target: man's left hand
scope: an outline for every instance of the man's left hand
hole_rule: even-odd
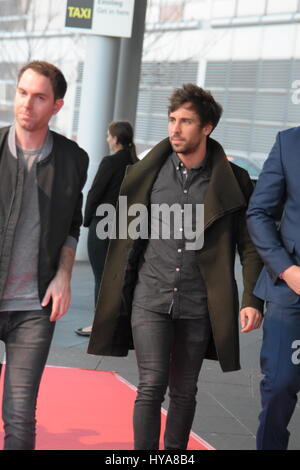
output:
[[[50,283],[47,290],[42,302],[43,307],[49,304],[51,297],[52,299],[52,309],[50,317],[50,321],[58,321],[61,317],[67,313],[70,303],[71,298],[70,277],[68,274],[62,271],[58,271],[56,275]]]
[[[241,331],[241,332],[246,333],[251,331],[260,327],[262,322],[262,315],[260,311],[252,307],[246,307],[242,309],[241,309],[240,313]]]

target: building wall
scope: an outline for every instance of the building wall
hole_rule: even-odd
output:
[[[293,86],[300,77],[300,0],[182,0],[148,0],[147,21],[136,123],[136,140],[139,151],[150,147],[167,135],[167,114],[168,98],[174,89],[186,82],[193,82],[210,89],[216,98],[224,106],[224,116],[212,136],[221,141],[228,153],[244,155],[259,159],[265,158],[274,140],[276,131],[299,124],[300,107],[292,98],[296,92]],[[51,124],[54,129],[76,139],[80,106],[81,84],[85,51],[85,37],[73,31],[64,29],[64,9],[60,0],[0,0],[0,125],[9,124],[13,118],[13,102],[17,71],[24,62],[33,59],[48,60],[57,64],[65,73],[69,86],[64,107]]]
[[[182,1],[178,0],[153,0],[149,2],[147,31],[145,39],[142,75],[140,87],[136,134],[137,142],[145,148],[151,146],[167,134],[167,98],[175,87],[189,81],[196,83],[210,90],[224,108],[224,113],[221,121],[212,136],[221,142],[228,153],[247,156],[259,160],[264,159],[269,151],[279,130],[299,125],[300,107],[293,98],[295,91],[293,87],[300,78],[300,2],[296,0],[283,1],[279,0],[219,0]],[[185,75],[176,74],[175,69],[185,70]],[[176,15],[172,17],[172,4],[176,10]],[[160,70],[170,70],[163,75]],[[169,11],[169,21],[165,20]]]

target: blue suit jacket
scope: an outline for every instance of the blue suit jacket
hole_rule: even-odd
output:
[[[281,132],[277,135],[276,141],[266,161],[250,201],[247,214],[248,218],[248,227],[250,235],[264,263],[264,267],[257,282],[254,293],[257,297],[284,305],[290,305],[299,301],[299,296],[287,286],[288,285],[277,276],[293,264],[299,265],[300,255],[300,126]],[[279,228],[276,223],[276,210],[281,203],[284,208]]]

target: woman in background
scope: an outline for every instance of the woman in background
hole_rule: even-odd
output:
[[[111,123],[108,128],[107,135],[107,141],[113,154],[103,158],[100,164],[87,198],[84,217],[84,226],[89,227],[88,242],[88,253],[95,280],[95,306],[99,290],[107,251],[109,243],[109,238],[103,239],[98,238],[96,232],[96,227],[101,218],[100,216],[96,216],[97,207],[101,204],[108,203],[116,207],[121,184],[125,174],[126,167],[137,162],[138,160],[136,153],[135,145],[133,141],[133,129],[130,123],[126,121],[117,121]],[[85,336],[89,336],[91,332],[91,326],[74,330],[78,335]]]

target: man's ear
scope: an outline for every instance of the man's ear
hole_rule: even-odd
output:
[[[213,129],[213,125],[210,123],[206,124],[203,128],[204,134],[207,136],[211,134],[209,133],[211,133]]]
[[[57,114],[63,106],[64,104],[64,100],[62,99],[57,99],[54,104],[53,113],[53,115]]]

